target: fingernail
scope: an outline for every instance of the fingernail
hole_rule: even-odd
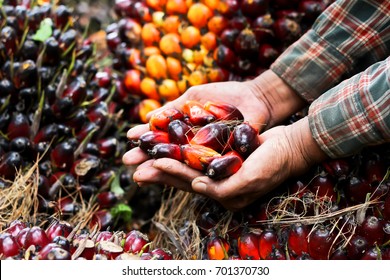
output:
[[[204,182],[198,181],[199,182],[194,182],[192,188],[193,186],[194,191],[198,192],[202,192],[201,193],[206,191],[207,187],[207,186]]]

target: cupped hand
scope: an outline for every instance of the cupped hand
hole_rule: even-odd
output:
[[[293,175],[298,175],[306,171],[313,164],[323,160],[327,157],[312,137],[307,118],[305,118],[289,126],[279,126],[266,131],[259,136],[261,144],[244,162],[238,172],[227,178],[219,181],[215,181],[195,170],[180,162],[170,159],[147,160],[138,167],[134,174],[134,180],[142,185],[162,182],[182,190],[202,194],[219,201],[224,207],[233,211],[241,209],[276,187],[289,177]]]

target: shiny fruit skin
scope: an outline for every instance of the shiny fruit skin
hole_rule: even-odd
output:
[[[290,252],[294,257],[299,256],[303,254],[308,252],[308,230],[306,226],[300,223],[296,223],[291,226],[289,231],[288,234],[287,245],[288,243],[288,248]]]
[[[347,245],[347,254],[349,258],[353,260],[360,259],[368,248],[369,246],[368,242],[367,241],[364,237],[358,235],[354,235],[349,241]]]
[[[141,135],[138,140],[139,146],[142,150],[146,153],[156,145],[160,143],[170,143],[169,136],[167,132],[161,131],[148,131]]]
[[[178,34],[174,33],[171,33],[164,35],[159,42],[159,47],[162,52],[167,56],[173,56],[178,55],[182,53],[182,48],[180,44],[180,37]]]
[[[244,122],[244,123],[237,125],[232,133],[233,137],[233,143],[232,145],[235,151],[236,150],[244,159],[246,158],[255,150],[260,146],[260,141],[258,137],[258,131],[254,128],[248,123]]]
[[[153,99],[156,100],[160,100],[160,97],[157,90],[157,84],[155,80],[149,77],[145,77],[141,80],[140,87],[141,93],[147,98]]]
[[[258,252],[259,242],[259,236],[256,234],[248,230],[244,230],[241,234],[238,239],[238,252],[240,256],[243,260],[258,260],[260,259],[259,250]]]
[[[32,245],[36,246],[39,250],[45,246],[50,243],[50,241],[45,231],[41,228],[37,226],[34,226],[28,231],[26,235],[24,244],[24,248],[27,248]]]
[[[194,26],[198,28],[202,28],[206,26],[208,22],[208,20],[213,16],[212,12],[209,7],[201,3],[194,3],[189,9],[187,15],[187,17],[190,23]]]
[[[51,223],[47,229],[45,231],[49,239],[49,240],[53,241],[55,237],[59,236],[66,237],[72,232],[73,228],[68,222],[62,221],[56,221],[52,223]]]
[[[309,236],[309,252],[308,252],[313,259],[324,260],[329,258],[329,257],[332,253],[332,248],[334,240],[336,236],[335,236],[334,232],[330,232],[330,231],[327,227],[320,225],[314,231],[313,230]]]
[[[157,112],[158,113],[152,115],[149,121],[149,127],[151,131],[163,131],[168,132],[168,127],[171,122],[175,120],[181,120],[185,119],[183,114],[180,110],[173,108],[167,108],[167,109]]]
[[[230,133],[230,129],[228,125],[224,123],[220,122],[216,122],[214,123],[210,123],[204,126],[199,129],[191,140],[189,144],[202,145],[212,149],[218,152],[222,152],[224,149],[229,139]]]
[[[380,218],[378,218],[374,216],[367,215],[364,219],[362,223],[358,226],[357,230],[358,234],[366,239],[369,246],[373,246],[376,245],[380,246],[385,241],[385,233],[383,230],[384,225],[384,221]]]
[[[176,81],[172,79],[164,79],[158,86],[158,91],[160,98],[166,102],[172,101],[176,99],[180,96],[180,92],[178,87]]]
[[[158,54],[152,54],[146,61],[146,69],[149,76],[155,79],[163,79],[167,78],[167,66],[165,58],[162,55]]]
[[[193,48],[199,44],[201,39],[201,33],[199,29],[195,27],[190,25],[183,30],[182,31],[180,35],[180,41],[181,43],[184,47],[192,49]]]
[[[139,103],[137,107],[138,115],[142,123],[147,123],[148,121],[147,117],[148,113],[161,107],[162,105],[159,101],[152,99],[144,99]]]
[[[183,106],[182,111],[192,125],[197,126],[203,126],[214,121],[215,119],[214,115],[208,112],[204,109],[202,104],[196,101],[191,100],[187,100]]]
[[[171,143],[162,143],[155,145],[153,148],[148,151],[148,155],[153,158],[155,159],[162,158],[169,158],[174,159],[179,161],[183,161],[182,155],[181,152],[181,148],[179,145]]]
[[[186,144],[181,146],[183,161],[189,166],[194,169],[202,171],[206,170],[210,162],[215,158],[220,156],[220,154],[214,150],[201,145],[196,145]]]
[[[14,237],[9,233],[4,233],[0,234],[0,255],[3,255],[3,257],[12,257],[17,255],[22,252],[22,251],[15,237]]]
[[[264,260],[265,259],[272,253],[273,249],[273,248],[277,248],[279,247],[279,243],[277,233],[271,228],[267,228],[260,234],[259,241],[259,250],[260,258]]]
[[[147,236],[136,230],[132,230],[127,234],[124,245],[124,251],[127,252],[137,254],[141,252],[145,253],[149,252],[149,246],[146,245],[149,243],[149,239]]]
[[[208,166],[206,171],[206,175],[210,178],[214,179],[215,180],[220,180],[228,177],[234,174],[241,168],[242,164],[242,159],[238,154],[234,154],[230,152],[226,154],[212,160]]]
[[[192,130],[191,126],[190,126],[183,121],[179,119],[169,122],[168,126],[168,130],[169,138],[172,143],[179,144],[179,145],[188,144],[194,136],[193,130]]]
[[[310,191],[314,193],[317,197],[322,198],[327,197],[331,199],[332,201],[336,201],[337,195],[334,189],[335,187],[335,183],[332,177],[327,173],[320,173],[310,182],[309,187]]]
[[[243,121],[244,119],[243,115],[242,114],[239,110],[238,108],[233,105],[227,103],[219,102],[215,102],[209,101],[204,104],[204,109],[213,114],[216,118],[216,120],[232,120]]]
[[[223,238],[219,236],[218,236],[214,233],[209,238],[207,242],[207,251],[208,259],[211,260],[223,260],[228,258],[228,254],[227,253],[229,249],[230,246],[228,242]]]
[[[179,81],[182,73],[182,68],[181,61],[178,59],[171,57],[167,57],[166,60],[168,74],[171,79],[175,81]]]

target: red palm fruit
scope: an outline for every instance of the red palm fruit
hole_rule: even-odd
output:
[[[150,150],[156,145],[162,143],[170,143],[170,141],[168,133],[163,131],[148,131],[141,135],[137,141],[133,141],[135,146],[139,146],[146,154]]]
[[[17,152],[8,152],[6,153],[0,157],[0,175],[3,179],[12,180],[13,180],[18,170],[22,167],[23,163],[23,159],[21,155]]]
[[[234,120],[243,121],[244,119],[243,115],[242,114],[239,110],[238,108],[233,105],[227,103],[219,102],[207,101],[204,105],[204,109],[211,113],[215,116],[217,120]]]
[[[152,254],[153,259],[162,260],[172,260],[173,258],[173,256],[171,252],[165,249],[159,248],[157,248],[151,251],[151,256]]]
[[[208,259],[211,260],[223,260],[228,259],[228,251],[230,247],[229,243],[222,237],[217,235],[213,230],[210,236],[207,241],[207,251]]]
[[[235,40],[240,33],[240,30],[239,30],[235,28],[227,28],[221,33],[220,38],[220,40],[223,45],[231,49],[234,48]]]
[[[101,209],[94,213],[94,214],[90,223],[89,227],[92,228],[96,225],[97,225],[100,230],[106,230],[114,225],[114,218],[108,209]]]
[[[36,259],[41,260],[71,260],[71,256],[70,252],[65,250],[66,249],[61,248],[61,246],[55,243],[49,243],[41,249],[37,255]]]
[[[254,18],[267,12],[269,7],[269,0],[243,0],[241,4],[241,10],[244,16],[250,17]]]
[[[8,139],[11,140],[18,137],[23,137],[30,138],[30,124],[28,119],[27,116],[22,113],[14,113],[9,124],[8,123],[7,133]]]
[[[28,249],[25,246],[25,242],[27,234],[30,230],[30,227],[26,228],[25,228],[20,231],[19,232],[16,237],[16,240],[20,248],[21,247],[23,249]]]
[[[156,145],[150,150],[148,151],[148,155],[153,158],[155,159],[162,158],[169,158],[174,159],[179,161],[183,161],[183,159],[181,153],[181,149],[179,145],[178,144],[168,143],[162,143]]]
[[[214,50],[213,54],[213,58],[217,64],[218,66],[223,67],[229,69],[233,69],[236,63],[237,58],[235,54],[232,49],[224,45],[220,45]]]
[[[207,168],[206,173],[207,176],[215,180],[219,180],[230,176],[234,174],[241,168],[243,160],[242,160],[241,156],[236,153],[236,152],[233,151],[226,154],[216,158],[211,161]]]
[[[134,69],[130,69],[132,70],[127,70],[125,73],[123,81],[124,81],[124,85],[126,89],[130,94],[135,95],[141,95],[141,83],[142,77],[141,79],[141,74],[140,70]]]
[[[246,158],[255,150],[260,146],[260,142],[258,136],[258,130],[257,130],[247,122],[244,122],[244,123],[237,125],[234,129],[232,133],[233,137],[233,143],[232,145],[233,149],[237,151],[244,159]]]
[[[110,191],[105,191],[99,193],[96,198],[96,202],[98,203],[100,209],[109,208],[113,207],[118,201],[119,200],[117,195],[114,193]]]
[[[379,155],[371,155],[371,158],[369,158],[363,161],[361,169],[362,169],[363,176],[370,184],[374,183],[378,183],[381,182],[386,174],[386,166],[384,162],[380,157]]]
[[[64,221],[60,221],[56,220],[57,221],[52,222],[46,230],[46,234],[51,242],[54,238],[58,236],[67,237],[72,232],[73,228],[68,222]]]
[[[72,216],[79,211],[80,208],[78,203],[72,198],[68,196],[67,197],[63,197],[58,200],[57,202],[56,209],[60,215],[67,216]]]
[[[344,179],[349,175],[351,170],[349,162],[345,159],[334,159],[323,162],[322,165],[326,171],[328,173],[331,175],[335,178],[340,179]]]
[[[16,239],[16,238],[9,233],[3,233],[1,234],[0,235],[0,254],[4,257],[12,257],[17,255],[22,252],[21,248]]]
[[[286,256],[285,253],[278,248],[273,248],[271,253],[266,257],[266,260],[286,260]]]
[[[376,246],[375,246],[368,248],[364,253],[360,259],[363,260],[381,260],[382,258],[382,253],[380,248]]]
[[[62,170],[68,170],[72,167],[74,160],[74,154],[75,150],[74,145],[72,145],[69,141],[65,141],[56,145],[54,149],[51,152],[50,156],[52,164],[55,167]]]
[[[58,125],[54,123],[52,124],[50,124],[41,128],[35,136],[34,139],[34,143],[45,142],[49,142],[58,136]]]
[[[100,139],[96,141],[100,154],[101,157],[105,159],[111,159],[116,157],[114,156],[116,156],[119,144],[118,139],[114,137],[107,137],[109,138]]]
[[[218,152],[222,152],[224,149],[229,139],[230,133],[230,129],[228,125],[224,123],[217,122],[215,123],[211,123],[206,125],[199,129],[191,140],[190,144],[198,145],[202,145],[206,147],[210,148]]]
[[[241,1],[237,0],[221,0],[219,3],[219,4],[217,9],[219,13],[225,17],[230,18],[236,14],[240,9]]]
[[[16,237],[21,230],[27,227],[27,225],[26,223],[21,221],[22,220],[14,220],[14,221],[10,223],[10,224],[7,228],[5,232],[9,233],[10,234],[14,237]]]
[[[234,49],[236,53],[237,53],[241,56],[248,57],[257,56],[260,47],[255,35],[255,33],[249,28],[244,28],[238,35],[235,40]]]
[[[313,230],[309,236],[309,241],[308,252],[313,259],[322,260],[328,259],[332,255],[333,251],[332,247],[336,236],[334,232],[331,232],[326,226],[320,225],[315,229]]]
[[[310,182],[309,187],[310,191],[314,193],[317,197],[322,198],[327,197],[331,199],[332,201],[336,201],[337,195],[334,189],[335,187],[335,182],[334,182],[332,177],[327,173],[321,173],[314,177],[313,180]]]
[[[274,248],[278,248],[280,247],[277,234],[275,230],[271,228],[267,228],[260,234],[259,241],[259,250],[260,258],[264,260],[265,259],[271,254]]]
[[[298,7],[298,11],[303,14],[303,18],[306,20],[314,21],[325,9],[326,8],[326,4],[320,1],[315,1],[305,0],[300,2]]]
[[[385,232],[383,230],[384,225],[384,221],[382,219],[378,218],[375,216],[371,216],[367,215],[364,219],[362,223],[357,227],[357,234],[358,234],[366,239],[369,246],[377,245],[380,246],[385,240],[384,241],[385,236]]]
[[[259,235],[252,232],[245,228],[242,232],[238,239],[238,252],[240,256],[243,260],[258,260],[260,259],[259,250]]]
[[[127,234],[124,245],[124,251],[130,253],[137,254],[141,252],[145,252],[143,253],[149,252],[149,246],[147,245],[149,242],[149,238],[138,230],[132,230]]]
[[[101,167],[101,162],[99,158],[94,156],[86,155],[86,156],[75,161],[74,162],[71,168],[70,173],[82,183],[83,183],[87,182],[93,178],[100,169]]]
[[[285,17],[281,17],[274,21],[273,30],[276,38],[282,42],[285,42],[285,44],[290,44],[297,40],[301,35],[302,31],[300,25],[295,21],[289,18]]]
[[[63,92],[62,94],[62,98],[69,97],[70,97],[72,101],[74,106],[78,106],[79,105],[85,100],[87,95],[86,90],[86,82],[85,80],[81,78],[77,78],[69,84]]]
[[[206,170],[211,161],[217,157],[221,156],[219,153],[212,149],[201,145],[195,145],[185,144],[181,146],[181,148],[183,160],[187,165],[194,169],[202,171]]]
[[[188,144],[194,136],[191,126],[190,126],[184,122],[178,119],[174,120],[168,124],[168,130],[169,138],[171,142],[179,145]]]
[[[265,44],[261,44],[258,54],[258,61],[262,67],[269,67],[276,59],[280,54],[279,50],[278,50],[270,44],[264,43]]]
[[[352,203],[363,203],[367,200],[366,199],[368,193],[372,193],[372,188],[368,182],[364,179],[356,176],[353,176],[349,178],[349,179],[346,183],[343,189],[346,195],[346,198]]]
[[[39,250],[45,246],[50,243],[50,241],[46,233],[43,229],[38,226],[33,226],[27,233],[25,237],[24,248],[28,248],[32,245],[33,245]]]
[[[358,235],[354,235],[349,241],[346,248],[347,248],[347,254],[349,258],[349,259],[356,260],[361,258],[366,250],[368,249],[369,245],[367,241],[364,237]]]
[[[387,195],[387,196],[384,202],[384,206],[382,214],[384,219],[388,221],[390,221],[390,195]]]
[[[84,250],[81,253],[79,257],[81,257],[87,260],[92,260],[95,254],[95,242],[89,238],[86,234],[81,234],[79,235],[78,235],[73,239],[70,251],[72,255],[80,246],[84,246]]]
[[[347,249],[344,247],[338,247],[333,253],[330,258],[330,260],[348,260],[349,258],[347,254]]]
[[[174,120],[183,120],[184,116],[182,112],[177,109],[173,108],[169,108],[152,115],[149,121],[149,126],[150,130],[155,131],[160,130],[158,131],[163,131],[167,132],[169,123]]]
[[[197,221],[197,225],[202,233],[205,235],[210,234],[213,229],[216,225],[218,221],[218,218],[215,213],[214,213],[207,211],[205,212],[204,212],[200,215],[199,216]]]
[[[296,224],[291,225],[289,232],[288,230],[288,235],[287,244],[290,254],[294,257],[296,257],[308,252],[308,231],[307,227],[303,224],[299,223],[294,223]]]
[[[182,111],[185,116],[186,119],[187,117],[190,124],[191,122],[191,125],[198,126],[203,126],[214,121],[215,119],[214,115],[213,115],[204,109],[202,104],[196,101],[192,100],[187,100],[183,106]]]

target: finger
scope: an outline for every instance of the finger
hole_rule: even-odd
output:
[[[189,183],[195,178],[202,175],[202,173],[198,171],[179,161],[167,158],[160,158],[162,159],[158,159],[153,163],[153,167],[154,167],[173,176],[177,177],[188,182]]]
[[[138,147],[137,147],[133,149],[132,149],[127,152],[122,156],[122,160],[125,165],[137,165],[149,159],[149,156],[145,153]]]
[[[127,134],[127,138],[131,140],[137,139],[143,134],[148,131],[149,131],[149,124],[141,124],[143,125],[138,125],[134,127],[129,130],[128,130]]]

